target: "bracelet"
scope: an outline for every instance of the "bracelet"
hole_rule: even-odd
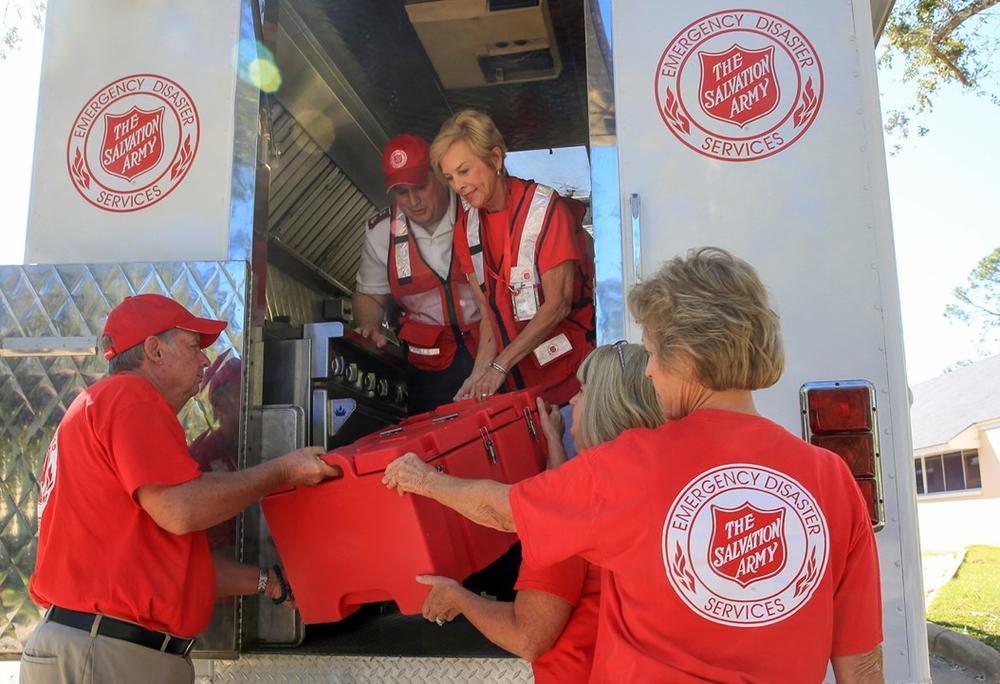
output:
[[[261,595],[265,594],[267,585],[268,577],[268,570],[262,567],[259,570],[257,589],[256,593]]]
[[[271,600],[275,605],[279,605],[287,601],[292,598],[292,592],[290,587],[285,578],[281,568],[279,565],[275,564],[273,567],[281,591],[278,597]]]
[[[490,361],[489,367],[499,372],[505,376],[510,372],[505,368],[501,365],[495,361]]]

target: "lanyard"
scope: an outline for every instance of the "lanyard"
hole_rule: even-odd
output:
[[[518,218],[529,190],[529,185],[526,183],[514,211],[510,215],[510,221],[503,233],[503,251],[499,266],[500,274],[496,273],[491,267],[488,260],[484,260],[484,268],[500,285],[512,292],[514,291],[510,285],[509,272],[514,259],[512,252],[512,234],[518,224]],[[505,277],[502,275],[505,271],[509,275]],[[486,221],[481,221],[481,225],[486,224]],[[508,200],[507,207],[512,204]]]

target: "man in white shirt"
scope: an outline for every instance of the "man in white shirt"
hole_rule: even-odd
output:
[[[359,331],[380,346],[386,343],[379,330],[392,300],[400,312],[399,337],[406,345],[411,371],[409,382],[409,408],[412,415],[451,401],[461,385],[472,372],[477,349],[480,316],[471,286],[453,258],[452,246],[455,221],[460,207],[456,197],[431,171],[428,141],[416,136],[404,134],[392,139],[383,150],[382,161],[391,206],[369,220],[353,300],[354,317]]]

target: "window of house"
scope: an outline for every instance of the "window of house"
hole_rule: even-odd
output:
[[[914,458],[917,494],[928,494],[981,488],[981,481],[978,450],[965,450],[943,454]]]
[[[944,473],[942,465],[942,457],[938,455],[924,458],[925,488],[926,493],[936,493],[945,491],[944,478]]]
[[[965,468],[965,479],[967,487],[972,488],[981,488],[981,481],[979,461],[979,456],[977,451],[968,451],[963,453]]]

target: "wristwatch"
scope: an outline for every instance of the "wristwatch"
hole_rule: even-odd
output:
[[[268,579],[269,571],[265,568],[259,568],[259,572],[257,588],[257,594],[263,595],[266,591]]]

